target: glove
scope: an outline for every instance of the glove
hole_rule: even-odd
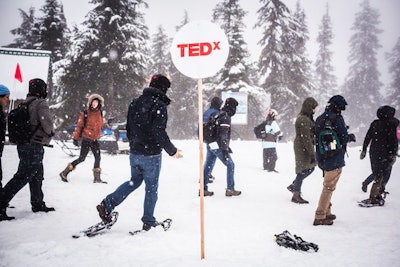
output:
[[[366,154],[366,152],[367,151],[363,150],[360,155],[360,158],[361,160],[365,158]]]
[[[392,167],[395,163],[396,161],[396,155],[392,155],[394,156],[390,156],[389,159],[389,163]]]
[[[356,142],[356,138],[354,134],[352,133],[348,135],[349,141],[350,142]]]
[[[228,161],[229,159],[229,151],[222,151],[222,155],[223,161],[224,163]]]
[[[79,145],[78,140],[73,140],[73,144],[78,147],[79,147]]]

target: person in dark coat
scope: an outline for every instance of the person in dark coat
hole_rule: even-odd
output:
[[[3,110],[4,107],[8,106],[10,99],[9,100],[10,93],[9,89],[5,86],[1,84],[0,85],[0,191],[2,188],[2,180],[3,176],[1,160],[5,142],[6,126],[6,117]]]
[[[29,81],[29,92],[25,102],[32,102],[29,106],[30,123],[33,130],[34,130],[29,143],[17,143],[17,149],[20,160],[17,172],[13,177],[4,187],[0,194],[0,220],[11,220],[15,217],[7,216],[6,211],[8,204],[21,189],[28,183],[30,187],[32,212],[47,212],[56,210],[52,207],[47,207],[44,201],[44,195],[42,190],[42,186],[44,171],[43,164],[44,150],[43,146],[48,146],[54,134],[53,129],[53,122],[48,103],[46,102],[47,92],[47,84],[42,80],[37,78]]]
[[[335,154],[328,157],[324,157],[318,153],[318,147],[316,147],[316,156],[319,168],[323,171],[324,182],[317,209],[315,213],[315,217],[313,225],[333,225],[333,220],[337,217],[331,213],[331,197],[336,188],[336,185],[342,172],[342,169],[345,165],[344,156],[346,152],[347,142],[356,140],[354,134],[348,134],[347,126],[341,113],[346,109],[347,103],[343,96],[337,95],[331,97],[326,108],[324,113],[317,118],[315,124],[315,135],[318,137],[321,131],[325,129],[326,121],[329,120],[337,132],[341,146]]]
[[[152,75],[150,86],[144,89],[142,95],[138,98],[133,100],[130,105],[128,111],[126,128],[130,146],[130,156],[131,176],[130,180],[123,183],[112,193],[106,196],[97,207],[100,218],[107,223],[111,220],[111,212],[127,198],[129,194],[136,190],[144,181],[145,185],[145,189],[144,210],[142,218],[143,225],[142,229],[147,231],[159,224],[154,216],[155,205],[158,199],[158,182],[161,169],[162,155],[161,153],[163,149],[171,156],[175,158],[182,158],[182,153],[171,142],[166,131],[168,118],[167,111],[167,107],[171,101],[166,95],[167,91],[171,84],[168,78],[160,74]]]
[[[366,135],[363,144],[363,148],[360,156],[360,160],[365,158],[368,146],[370,147],[369,152],[372,172],[374,177],[374,183],[371,189],[369,199],[372,204],[383,204],[382,198],[382,194],[386,184],[390,176],[391,169],[396,160],[398,149],[398,141],[396,135],[396,129],[399,124],[399,120],[394,117],[396,109],[388,105],[378,108],[377,113],[378,119],[371,123]]]
[[[229,197],[234,196],[239,196],[242,192],[238,190],[235,190],[234,171],[235,165],[230,155],[232,151],[229,146],[231,134],[231,117],[235,115],[238,104],[237,100],[233,98],[227,98],[217,121],[218,129],[218,134],[217,141],[207,144],[207,151],[211,152],[216,157],[218,157],[227,168],[227,187],[225,192],[225,196]],[[213,162],[207,160],[204,164],[204,195],[212,196],[213,192],[208,190],[209,177],[212,171],[214,166]]]
[[[210,106],[203,114],[203,123],[208,121],[211,117],[215,116],[220,113],[221,108],[223,103],[223,101],[220,97],[216,96],[212,98]],[[215,154],[211,153],[208,145],[207,144],[206,162],[210,163],[207,166],[212,169],[213,169],[214,166],[217,158]],[[208,182],[206,183],[212,183],[214,179],[214,177],[210,172],[210,176],[208,178]],[[209,191],[208,191],[206,192],[205,192],[204,196],[209,196],[213,195],[213,192]]]
[[[295,169],[296,177],[292,184],[286,188],[293,193],[291,201],[295,203],[304,204],[308,204],[309,202],[301,197],[301,188],[303,180],[311,174],[314,170],[316,165],[315,150],[314,120],[313,116],[318,105],[317,101],[313,97],[308,97],[303,102],[301,111],[300,111],[295,122],[295,129],[296,135],[294,141],[295,163]]]

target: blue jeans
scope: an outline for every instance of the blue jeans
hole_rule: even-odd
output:
[[[230,155],[228,159],[225,163],[223,160],[222,154],[222,150],[218,148],[219,149],[211,149],[209,145],[207,143],[207,151],[206,160],[204,166],[204,190],[208,190],[208,188],[209,178],[211,174],[215,164],[217,158],[219,158],[223,164],[227,167],[227,189],[234,190],[234,171],[235,165]]]
[[[313,166],[313,168],[306,170],[305,170],[300,173],[298,173],[294,181],[293,180],[294,187],[294,191],[297,192],[301,192],[301,188],[303,180],[307,177],[313,172],[315,168]]]
[[[18,169],[11,180],[7,183],[1,191],[0,198],[0,207],[7,207],[8,204],[19,191],[28,183],[30,184],[31,198],[31,205],[39,207],[44,205],[43,198],[42,186],[43,174],[43,161],[44,151],[43,146],[39,145],[23,144],[21,145],[17,145],[17,150],[20,161],[19,162]]]
[[[158,199],[158,181],[160,173],[162,159],[161,154],[151,156],[137,155],[131,153],[130,156],[131,176],[130,180],[120,185],[114,192],[110,194],[103,200],[106,205],[106,209],[110,212],[117,206],[124,201],[126,197],[140,186],[144,180],[145,183],[144,215],[143,213],[142,222],[149,225],[154,226],[157,224],[154,214],[155,206]]]

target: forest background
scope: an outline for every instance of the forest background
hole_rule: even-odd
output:
[[[400,33],[389,41],[381,37],[386,30],[396,28],[398,21],[388,20],[387,10],[394,10],[400,5],[393,0],[384,1],[364,0],[352,1],[341,6],[343,17],[335,17],[336,21],[346,21],[350,34],[347,49],[337,49],[334,42],[344,34],[333,27],[331,13],[338,15],[337,7],[329,0],[317,11],[309,7],[321,6],[321,1],[290,1],[268,0],[255,1],[245,5],[240,0],[226,0],[202,4],[208,12],[200,10],[194,15],[215,22],[224,30],[231,46],[228,59],[224,67],[217,75],[203,80],[203,108],[208,106],[210,98],[223,92],[246,92],[248,96],[248,125],[234,125],[234,138],[254,139],[253,127],[265,118],[267,107],[278,109],[280,125],[288,142],[294,137],[293,123],[305,97],[314,96],[320,104],[318,112],[322,112],[329,97],[335,94],[343,94],[349,103],[347,114],[351,131],[362,137],[370,123],[375,117],[375,111],[380,105],[389,104],[400,110]],[[184,76],[175,69],[170,59],[169,48],[175,33],[184,25],[192,20],[184,5],[179,5],[178,1],[161,8],[159,2],[139,0],[94,0],[76,5],[77,15],[85,11],[85,16],[78,23],[69,24],[62,2],[58,0],[45,0],[39,8],[20,9],[20,26],[9,29],[14,39],[1,45],[7,47],[50,50],[52,54],[49,75],[49,99],[56,118],[56,127],[62,129],[75,122],[77,115],[85,106],[87,96],[94,92],[102,94],[107,100],[104,110],[106,119],[113,118],[117,121],[125,121],[127,107],[132,99],[140,94],[150,75],[154,73],[166,73],[172,78],[173,86],[168,94],[173,101],[169,109],[169,135],[175,139],[196,139],[197,119],[197,81]],[[171,30],[165,20],[176,20],[177,16],[182,18]],[[8,10],[2,6],[16,5],[20,0],[12,4],[2,0],[1,10]],[[152,9],[162,11],[161,15],[150,16]],[[347,62],[338,63],[336,59],[345,55]],[[351,18],[345,16],[352,9],[356,10]],[[314,18],[311,26],[307,19],[309,15]],[[313,30],[314,37],[310,38],[309,27]],[[385,20],[385,29],[382,29],[381,19]],[[316,24],[315,16],[321,16]],[[385,62],[380,58],[383,53]]]

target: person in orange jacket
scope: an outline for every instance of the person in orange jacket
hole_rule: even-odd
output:
[[[93,171],[94,179],[93,183],[108,183],[101,179],[100,175],[101,173],[100,162],[101,158],[100,153],[100,146],[98,141],[101,136],[103,124],[103,118],[101,109],[104,104],[104,98],[97,94],[93,94],[88,97],[88,108],[80,114],[73,136],[73,145],[79,146],[78,140],[81,138],[81,149],[79,158],[68,164],[66,168],[60,173],[61,180],[68,183],[67,175],[79,164],[85,160],[90,149],[93,153],[95,158]]]

